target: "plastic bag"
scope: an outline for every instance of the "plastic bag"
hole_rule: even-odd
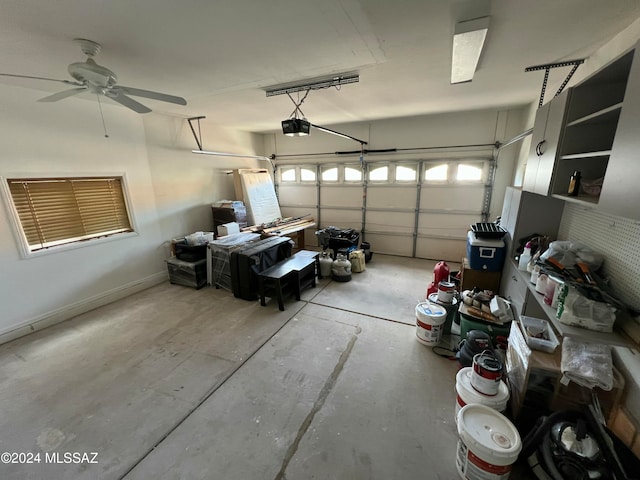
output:
[[[556,317],[560,322],[568,325],[581,327],[591,330],[608,333],[612,332],[616,317],[616,309],[611,305],[586,298],[572,286],[567,285],[563,285],[557,288],[560,288],[560,293],[558,297],[558,306]]]
[[[610,391],[613,386],[613,367],[611,351],[611,347],[607,345],[589,343],[574,339],[571,337],[565,337],[562,344],[562,348],[561,371],[568,379],[582,386],[589,388],[598,387],[606,391]]]
[[[600,268],[603,262],[603,256],[580,242],[566,241],[554,241],[549,244],[549,248],[540,256],[540,260],[544,261],[549,258],[553,258],[565,266],[572,266],[579,262],[586,263],[592,271],[596,271]]]

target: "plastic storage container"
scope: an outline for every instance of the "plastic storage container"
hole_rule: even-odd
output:
[[[206,285],[207,279],[206,259],[201,260],[194,262],[189,262],[175,258],[170,258],[167,261],[170,283],[174,284],[178,284],[191,287],[198,289]]]
[[[179,242],[174,244],[175,251],[175,255],[177,259],[182,260],[186,262],[195,262],[206,258],[207,244],[197,245],[188,245],[185,240],[184,242]]]
[[[521,316],[520,319],[527,345],[532,349],[550,353],[554,352],[558,346],[559,342],[553,330],[548,321],[531,317]]]
[[[489,271],[501,271],[502,269],[505,257],[505,245],[503,239],[493,239],[479,238],[471,231],[469,231],[467,242],[467,256],[471,269]]]

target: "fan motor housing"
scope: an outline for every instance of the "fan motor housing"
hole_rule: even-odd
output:
[[[87,82],[95,86],[104,87],[110,87],[116,84],[117,80],[116,74],[107,68],[97,64],[91,59],[89,59],[85,62],[77,62],[69,65],[68,70],[71,76],[78,81],[83,82]]]

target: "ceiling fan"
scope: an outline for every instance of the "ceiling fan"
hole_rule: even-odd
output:
[[[109,69],[96,63],[93,57],[99,53],[102,45],[90,40],[77,38],[73,41],[79,45],[82,51],[87,57],[84,62],[71,63],[68,67],[69,74],[75,81],[14,74],[0,73],[0,76],[34,79],[59,82],[76,87],[53,94],[38,100],[40,102],[53,102],[85,92],[89,92],[99,95],[103,95],[128,108],[138,113],[149,113],[151,109],[133,99],[129,95],[162,101],[180,105],[188,104],[184,98],[157,92],[130,87],[117,84],[117,75]]]

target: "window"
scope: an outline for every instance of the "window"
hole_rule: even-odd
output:
[[[383,167],[378,167],[371,170],[370,169],[369,175],[369,179],[373,181],[386,181],[388,178],[388,166],[381,166]]]
[[[456,181],[471,181],[478,182],[482,180],[483,173],[483,169],[481,164],[466,164],[460,163],[457,168]]]
[[[338,178],[338,168],[336,167],[330,167],[323,170],[321,175],[322,181],[329,182],[337,182]]]
[[[301,167],[300,172],[301,181],[315,181],[316,179],[316,171],[308,168],[302,168]]]
[[[428,166],[425,171],[425,175],[424,177],[425,181],[446,181],[448,174],[448,164],[442,164],[435,166]]]
[[[295,182],[296,180],[296,172],[295,168],[285,168],[281,169],[281,181],[286,182]]]
[[[350,167],[345,167],[344,170],[344,177],[345,181],[350,182],[358,182],[362,180],[362,171],[359,169],[354,168]]]
[[[395,171],[396,181],[416,181],[416,167],[412,167],[397,165]]]
[[[79,178],[57,178],[7,179],[9,190],[29,252],[33,252],[53,247],[121,233],[133,231],[124,196],[122,177]]]

